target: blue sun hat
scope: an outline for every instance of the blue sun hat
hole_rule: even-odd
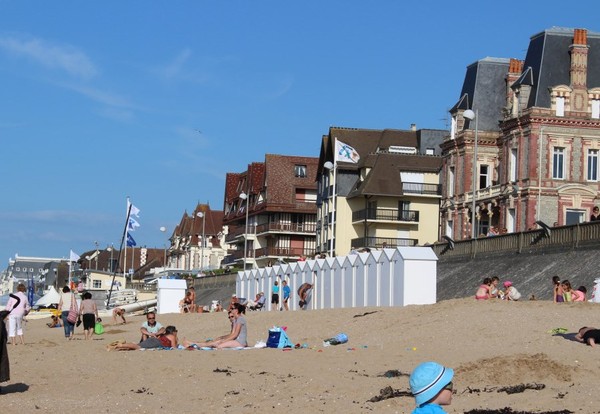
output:
[[[411,374],[409,380],[411,391],[415,398],[417,406],[421,406],[434,398],[445,386],[451,382],[454,375],[454,370],[443,366],[435,362],[425,362],[416,367]]]

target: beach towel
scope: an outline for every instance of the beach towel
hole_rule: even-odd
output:
[[[285,328],[275,326],[269,330],[268,335],[268,339],[266,345],[270,348],[292,348],[293,344],[292,343],[287,335]]]

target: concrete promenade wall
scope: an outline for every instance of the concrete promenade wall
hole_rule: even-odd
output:
[[[501,281],[511,280],[526,300],[534,295],[536,299],[552,300],[552,287],[551,278],[555,275],[570,280],[573,287],[586,286],[589,300],[593,289],[594,280],[600,276],[600,223],[584,223],[579,225],[551,228],[551,233],[546,235],[540,230],[486,238],[476,240],[477,246],[472,245],[474,241],[455,242],[454,250],[450,250],[446,243],[433,246],[438,256],[437,300],[473,296],[484,277],[498,276]]]

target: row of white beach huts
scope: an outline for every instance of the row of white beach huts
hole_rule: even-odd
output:
[[[437,257],[430,247],[400,247],[395,249],[385,249],[321,259],[309,260],[238,272],[236,291],[238,297],[254,300],[258,293],[263,292],[267,299],[265,309],[270,310],[277,305],[271,304],[271,293],[276,280],[281,288],[282,281],[286,280],[291,289],[290,310],[299,310],[298,287],[305,283],[309,283],[313,286],[306,309],[324,309],[375,306],[403,306],[417,304],[432,304],[436,302],[436,291]]]

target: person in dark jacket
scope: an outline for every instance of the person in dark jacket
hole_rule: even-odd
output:
[[[2,383],[10,380],[9,360],[8,356],[7,341],[8,334],[6,328],[6,319],[11,311],[7,310],[2,310],[4,311],[0,311],[0,383]],[[16,303],[13,307],[14,308],[18,306],[21,300],[17,295],[10,294],[11,298],[15,299]]]

